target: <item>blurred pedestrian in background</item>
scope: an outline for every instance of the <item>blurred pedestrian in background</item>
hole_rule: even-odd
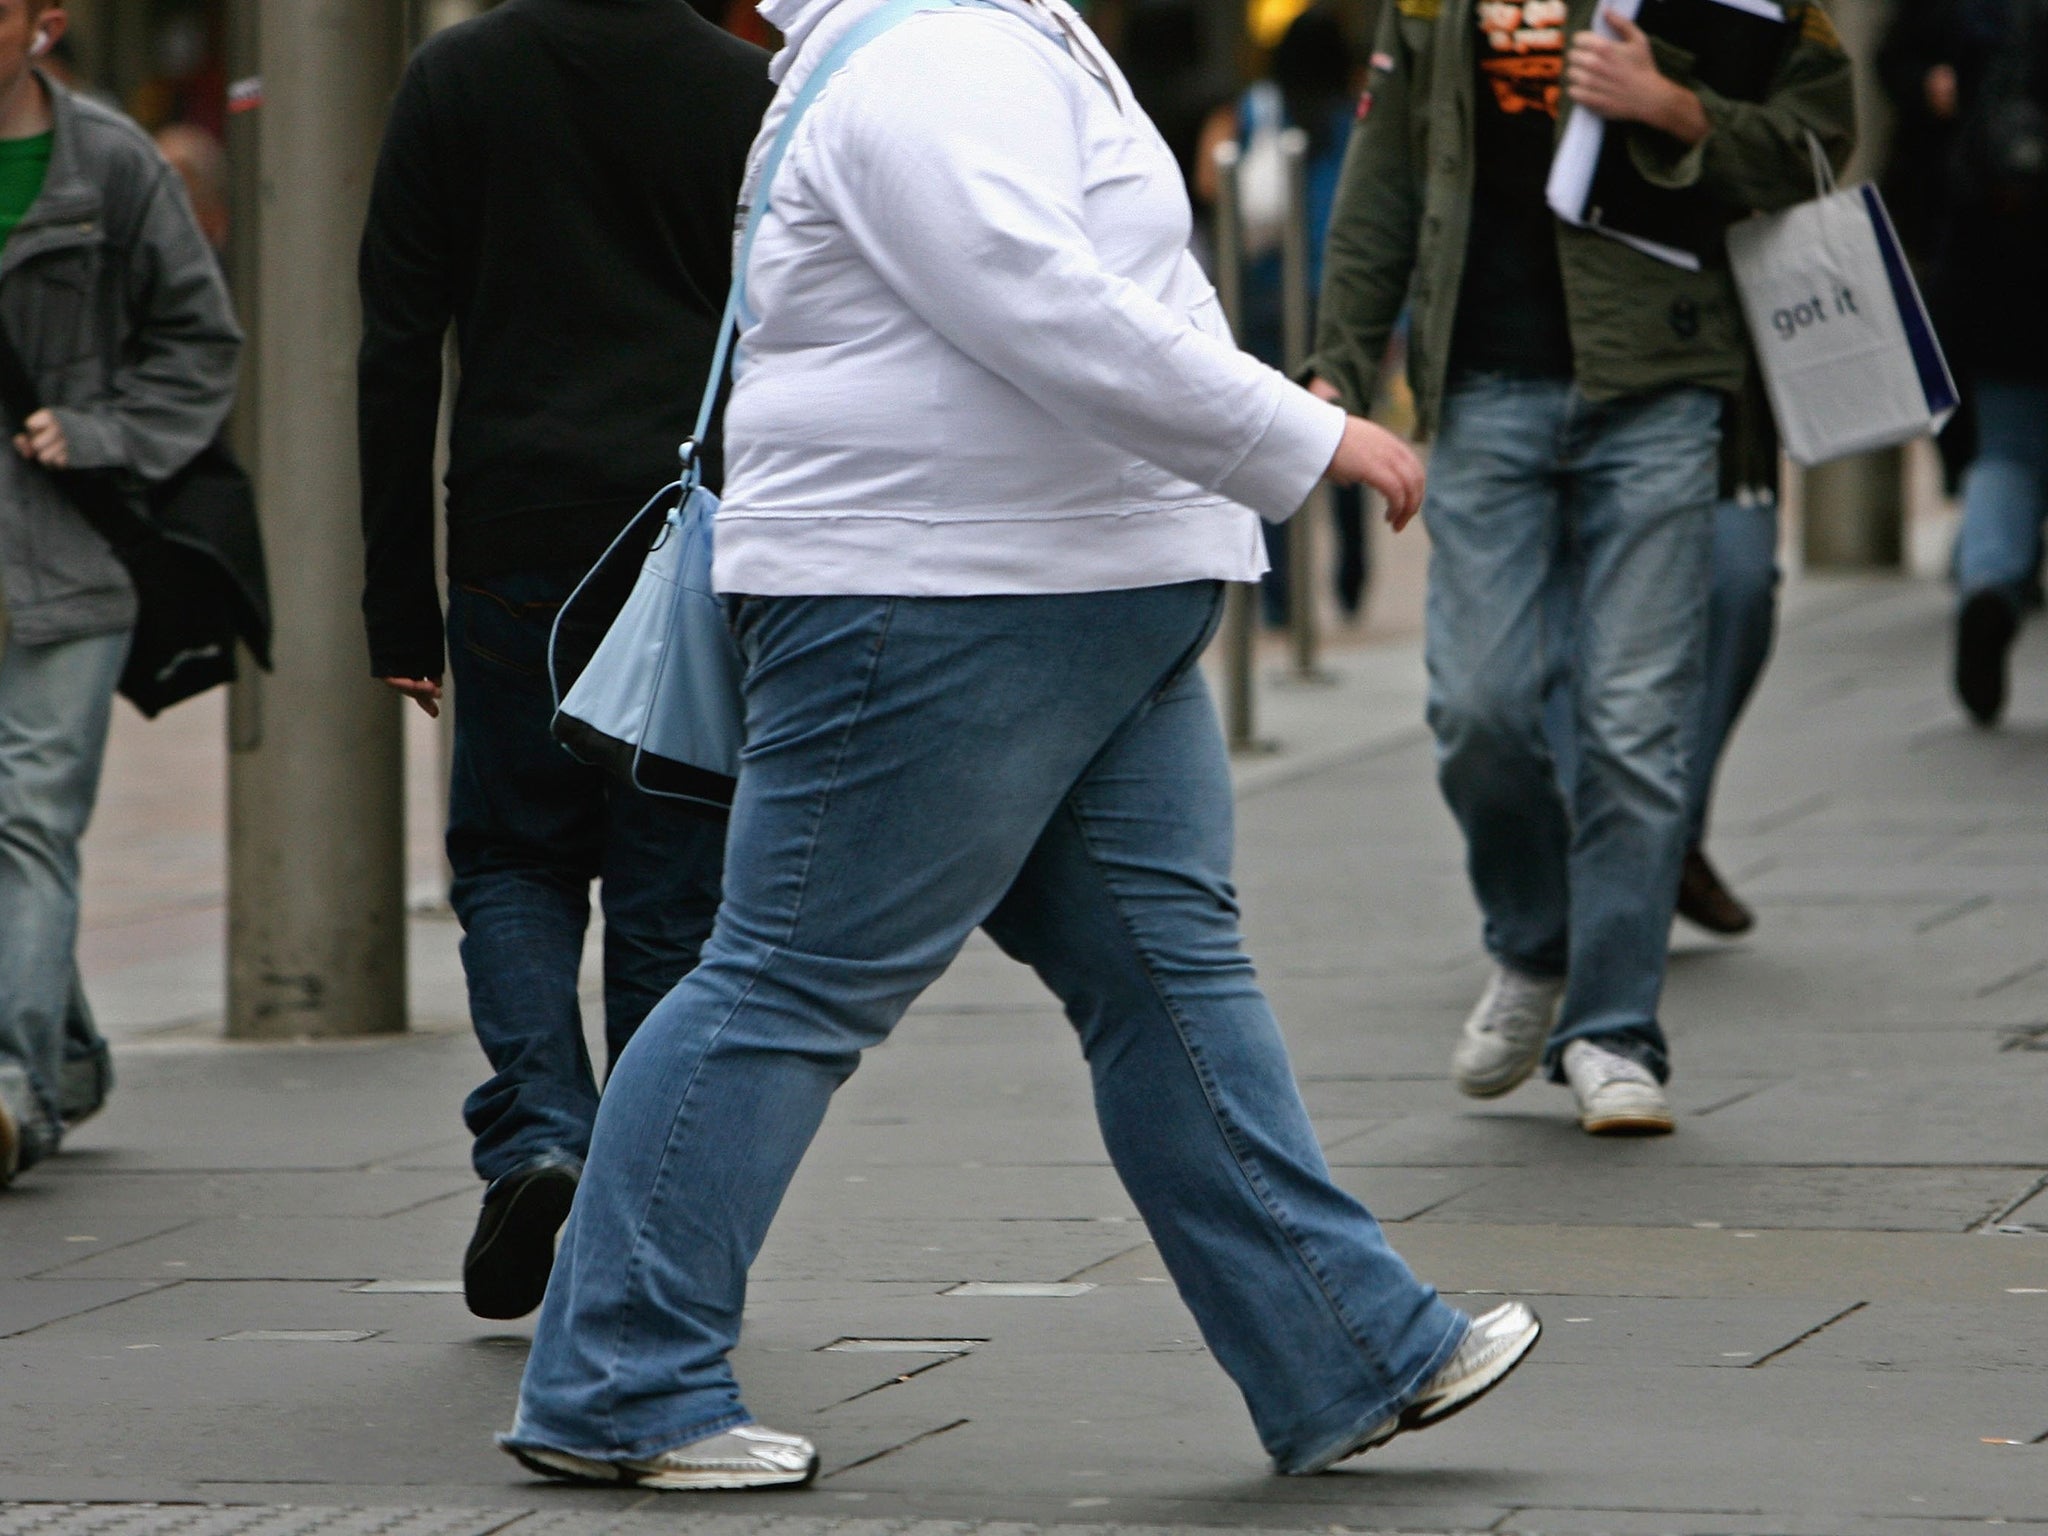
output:
[[[1267,186],[1265,197],[1278,199],[1271,209],[1247,210],[1248,256],[1244,269],[1239,344],[1272,367],[1285,367],[1282,234],[1277,222],[1288,215],[1277,140],[1284,129],[1299,128],[1306,134],[1306,209],[1310,295],[1320,292],[1324,249],[1343,157],[1359,99],[1360,71],[1345,23],[1328,3],[1313,6],[1294,19],[1273,49],[1266,77],[1214,112],[1205,124],[1195,168],[1195,186],[1199,202],[1213,207],[1220,192],[1214,148],[1233,141],[1242,148],[1240,186]],[[1370,572],[1363,494],[1357,487],[1338,487],[1332,496],[1337,552],[1334,582],[1340,610],[1348,620],[1359,617]],[[1261,582],[1262,613],[1269,626],[1287,622],[1290,600],[1289,539],[1313,534],[1299,519],[1264,525],[1271,568]]]
[[[177,179],[134,122],[57,84],[34,66],[63,36],[67,13],[53,0],[0,0],[0,322],[42,407],[29,415],[0,461],[0,567],[8,628],[0,672],[0,1185],[56,1150],[64,1129],[98,1109],[112,1080],[104,1045],[93,1031],[75,972],[80,841],[94,808],[113,702],[138,610],[129,572],[63,489],[66,473],[126,473],[152,482],[170,479],[214,439],[231,407],[240,339],[219,270]]]
[[[1217,1359],[1238,1384],[1278,1470],[1303,1475],[1440,1419],[1498,1383],[1536,1340],[1534,1315],[1512,1302],[1469,1322],[1414,1276],[1364,1209],[1332,1182],[1238,932],[1227,753],[1197,661],[1219,617],[1224,582],[1254,579],[1264,563],[1255,514],[1290,516],[1322,474],[1375,484],[1403,524],[1421,499],[1421,466],[1397,438],[1314,398],[1233,346],[1214,293],[1189,253],[1190,210],[1175,161],[1094,36],[1064,0],[1003,0],[915,16],[867,41],[816,99],[771,184],[750,264],[715,570],[744,657],[749,741],[735,793],[726,902],[701,966],[651,1015],[610,1086],[505,1446],[533,1469],[577,1481],[682,1489],[802,1484],[818,1470],[810,1442],[755,1425],[731,1372],[749,1267],[833,1093],[981,926],[1061,996],[1088,1061],[1108,1151]],[[763,13],[787,34],[766,135],[852,29],[884,9],[876,0],[768,0]]]
[[[1474,1098],[1504,1095],[1541,1067],[1574,1090],[1581,1127],[1595,1135],[1669,1132],[1668,1047],[1658,1019],[1668,937],[1690,830],[1688,777],[1703,699],[1713,507],[1722,487],[1723,396],[1741,390],[1751,366],[1731,279],[1722,264],[1691,272],[1555,218],[1545,200],[1546,181],[1566,100],[1624,134],[1640,175],[1689,194],[1720,220],[1812,196],[1811,135],[1840,163],[1854,135],[1850,66],[1822,6],[1792,5],[1784,56],[1761,102],[1737,101],[1686,83],[1680,65],[1625,19],[1606,38],[1589,32],[1594,0],[1410,0],[1385,13],[1332,227],[1314,370],[1321,390],[1357,411],[1372,399],[1390,330],[1413,293],[1411,366],[1423,428],[1438,435],[1425,518],[1432,540],[1426,642],[1441,788],[1463,831],[1494,975],[1466,1022],[1453,1058],[1454,1083]],[[1568,579],[1574,764],[1568,803],[1544,724],[1558,580]]]
[[[162,127],[154,137],[155,146],[183,182],[200,229],[217,256],[226,260],[230,230],[228,170],[225,149],[217,135],[197,124],[181,123]]]
[[[1963,519],[1953,559],[1959,593],[1953,659],[1953,685],[1968,715],[1981,726],[1996,725],[2006,708],[2009,653],[2025,612],[2038,605],[2044,518],[2048,518],[2048,284],[2041,275],[2048,246],[2048,0],[1904,0],[1882,53],[1883,73],[1895,93],[1916,107],[1912,115],[1939,128],[1947,149],[1940,202],[1934,211],[1932,304],[1948,355],[1970,398],[1976,443],[1963,484]]]
[[[747,150],[770,94],[764,53],[705,22],[684,0],[514,0],[430,40],[405,72],[376,175],[361,256],[360,454],[366,553],[364,605],[373,673],[435,715],[443,693],[444,628],[435,575],[434,479],[444,345],[453,323],[458,367],[447,472],[447,659],[452,670],[455,743],[447,843],[474,1029],[494,1071],[463,1108],[486,1194],[464,1267],[465,1298],[480,1317],[516,1318],[539,1304],[588,1145],[599,1093],[584,1041],[577,985],[594,880],[602,883],[606,1052],[613,1063],[651,1007],[693,966],[718,906],[724,827],[573,760],[551,738],[550,629],[567,596],[646,498],[672,477],[711,358],[729,272],[732,222]],[[592,603],[587,629],[561,636],[571,664],[594,649],[609,611]],[[717,443],[705,450],[716,485]]]

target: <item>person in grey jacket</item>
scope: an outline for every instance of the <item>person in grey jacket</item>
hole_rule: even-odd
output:
[[[0,668],[0,1187],[55,1150],[65,1128],[98,1108],[109,1079],[76,989],[79,842],[93,809],[115,691],[136,617],[136,593],[121,562],[68,499],[58,478],[64,470],[128,471],[148,482],[171,477],[215,437],[231,407],[240,338],[217,261],[197,227],[180,182],[135,123],[56,84],[32,65],[63,34],[64,10],[49,0],[0,0],[0,318],[45,403],[0,455],[0,570],[9,627]],[[68,1019],[73,1040],[68,1056],[90,1070],[66,1074]]]

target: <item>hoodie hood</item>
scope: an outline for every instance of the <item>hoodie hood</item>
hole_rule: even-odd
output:
[[[783,44],[770,62],[770,79],[780,84],[791,63],[822,21],[833,12],[851,4],[863,12],[872,8],[877,0],[760,0],[756,7],[760,15],[782,34]]]

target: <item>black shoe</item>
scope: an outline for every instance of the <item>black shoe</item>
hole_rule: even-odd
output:
[[[554,1259],[554,1237],[568,1216],[578,1182],[575,1166],[552,1160],[503,1177],[489,1188],[463,1264],[464,1297],[471,1312],[484,1319],[505,1320],[520,1318],[536,1309],[543,1299]]]
[[[1707,931],[1725,937],[1740,935],[1754,926],[1754,913],[1728,889],[1701,849],[1696,846],[1689,849],[1685,855],[1677,903],[1678,915]]]
[[[2018,617],[2009,601],[1995,591],[1981,591],[1966,599],[1958,617],[1954,683],[1958,695],[1973,720],[1982,727],[1995,725],[2002,714],[2007,696],[2007,657],[2018,628]]]

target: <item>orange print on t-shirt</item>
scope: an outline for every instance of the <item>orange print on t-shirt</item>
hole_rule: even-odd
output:
[[[1482,46],[1480,69],[1491,86],[1499,111],[1510,116],[1538,110],[1555,119],[1560,111],[1567,5],[1565,0],[1479,0],[1477,16]]]

